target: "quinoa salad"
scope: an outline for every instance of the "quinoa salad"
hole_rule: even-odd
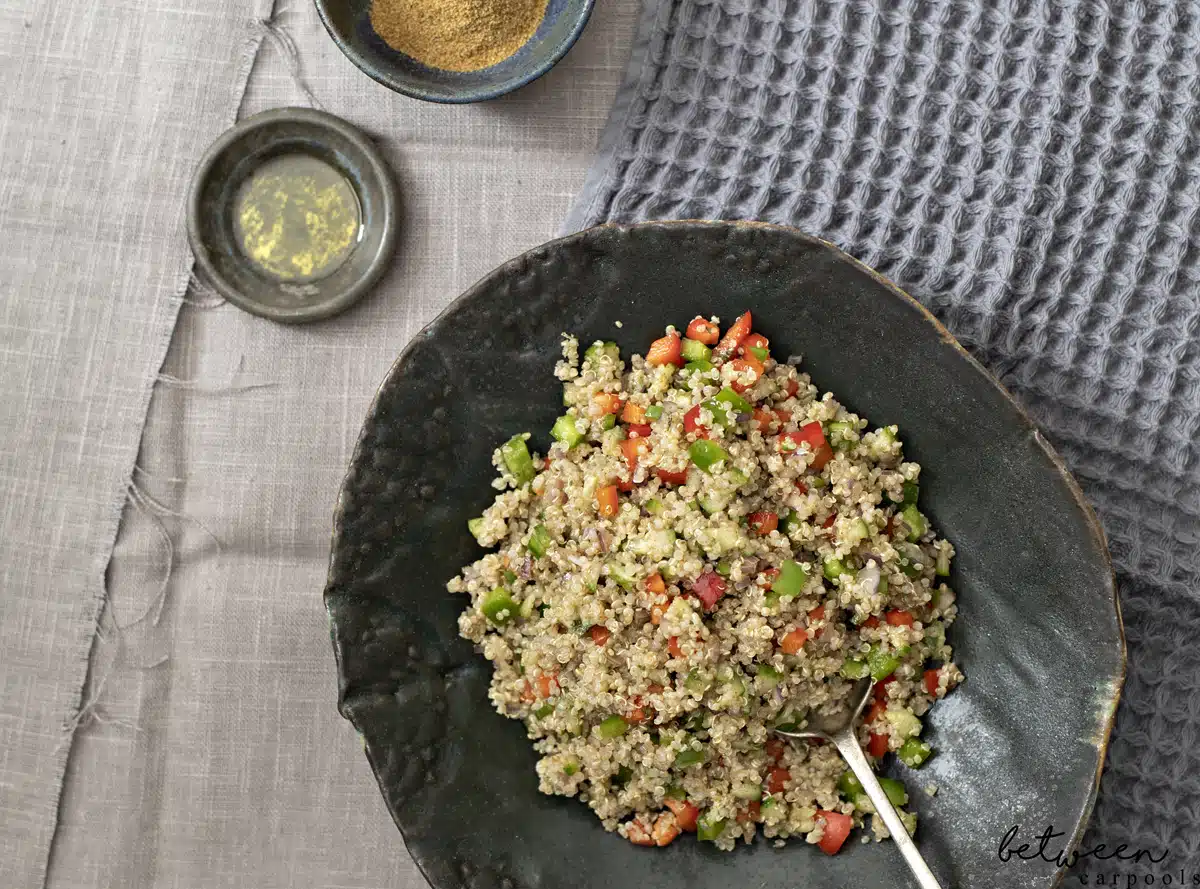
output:
[[[622,357],[616,343],[598,341],[585,348],[567,334],[555,373],[562,382],[565,414],[553,425],[548,453],[531,451],[528,433],[517,434],[494,452],[496,501],[468,526],[486,553],[447,585],[470,598],[458,626],[494,666],[489,697],[500,714],[523,721],[537,752],[540,791],[580,798],[607,828],[636,845],[665,846],[687,831],[725,851],[761,833],[777,844],[796,836],[835,855],[856,827],[864,840],[888,836],[865,793],[830,743],[781,740],[772,729],[801,730],[810,715],[842,710],[857,679],[873,678],[872,699],[857,731],[873,764],[892,753],[909,769],[919,769],[935,752],[921,737],[923,715],[963,679],[944,634],[956,615],[955,596],[946,583],[954,547],[938,537],[917,505],[920,465],[905,461],[897,426],[874,427],[811,384],[794,357],[776,359],[747,311],[722,332],[717,318],[695,318],[681,335],[672,326],[641,355]],[[917,828],[908,793],[937,791],[910,771],[910,780],[880,779],[911,833]]]

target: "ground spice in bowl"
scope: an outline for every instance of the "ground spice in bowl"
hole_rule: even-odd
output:
[[[391,47],[430,67],[459,72],[475,71],[497,64],[517,52],[533,36],[545,14],[549,0],[373,0],[370,16],[374,31]]]

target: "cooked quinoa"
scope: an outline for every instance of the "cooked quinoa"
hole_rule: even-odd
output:
[[[610,830],[642,845],[666,845],[685,829],[727,851],[760,830],[771,839],[798,836],[835,853],[851,825],[864,827],[872,806],[831,744],[780,741],[771,729],[803,727],[809,714],[841,709],[857,678],[875,678],[874,701],[858,732],[872,762],[892,750],[909,767],[919,767],[933,752],[920,738],[922,715],[962,679],[944,635],[956,615],[955,596],[945,583],[954,547],[938,537],[916,505],[920,466],[905,461],[896,426],[873,428],[788,363],[777,363],[746,312],[719,338],[718,319],[695,319],[683,337],[670,326],[646,353],[623,360],[615,343],[594,342],[580,359],[578,341],[566,334],[558,367],[566,413],[555,425],[548,454],[532,453],[523,433],[495,451],[497,500],[469,527],[487,553],[447,585],[471,597],[458,625],[495,667],[488,695],[501,714],[524,721],[537,751],[541,792],[580,797]],[[889,796],[901,807],[908,800],[903,783],[884,779]],[[870,817],[872,836],[886,837],[881,818]],[[913,830],[916,816],[901,809]]]

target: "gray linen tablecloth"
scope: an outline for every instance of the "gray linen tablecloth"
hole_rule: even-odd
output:
[[[126,479],[141,493],[125,510],[106,582],[116,616],[127,625],[151,607],[151,617],[118,637],[105,619],[108,641],[97,642],[89,691],[104,679],[93,720],[83,725],[72,747],[46,885],[50,887],[241,889],[425,886],[385,809],[354,731],[336,713],[336,681],[322,594],[335,496],[371,397],[407,340],[464,289],[500,262],[553,236],[582,184],[626,60],[637,10],[635,0],[607,0],[569,56],[543,79],[510,97],[479,106],[433,106],[394,95],[353,68],[329,41],[309,1],[278,3],[273,16],[296,43],[304,76],[321,104],[377,137],[395,171],[403,207],[395,266],[375,294],[340,319],[298,328],[271,324],[193,292],[181,312],[141,437],[146,401],[166,348],[188,263],[181,227],[183,193],[198,155],[227,123],[269,107],[305,103],[273,41],[261,44],[242,104],[255,13],[199,4],[185,21],[163,20],[163,47],[119,35],[127,20],[104,31],[118,51],[63,49],[77,41],[45,34],[50,95],[59,71],[120,68],[111,85],[86,88],[72,123],[51,136],[31,117],[20,136],[36,135],[79,168],[74,186],[118,207],[121,213],[63,220],[68,192],[34,192],[6,162],[14,154],[53,179],[42,144],[19,144],[10,115],[0,201],[20,203],[32,234],[63,229],[37,258],[46,264],[33,290],[33,254],[0,253],[5,301],[0,307],[0,380],[39,403],[24,440],[0,430],[0,478],[28,489],[16,501],[5,491],[0,555],[3,695],[0,709],[0,889],[40,889],[54,823],[57,784],[49,770],[18,797],[11,786],[56,746],[80,690]],[[152,76],[150,49],[204,76],[194,84],[180,71]],[[76,489],[63,464],[90,478],[100,457],[108,461],[104,483]],[[171,541],[173,567],[159,624],[152,620],[168,557],[165,533]],[[107,121],[109,148],[91,143],[89,115]],[[120,151],[159,141],[156,166]],[[35,14],[44,26],[67,27],[52,5]],[[0,398],[6,421],[20,404],[6,391]],[[36,735],[5,735],[39,716]],[[92,20],[113,14],[106,3],[86,11]],[[77,339],[64,340],[62,321],[72,320]],[[33,381],[25,362],[44,355]],[[25,643],[19,663],[8,655],[16,642]],[[89,530],[107,520],[107,540]],[[15,590],[31,602],[12,610]],[[140,7],[128,20],[155,19]],[[13,338],[18,320],[34,329]],[[78,393],[83,382],[107,394]]]
[[[567,226],[661,218],[754,218],[791,224],[830,239],[917,296],[1006,384],[1049,434],[1101,516],[1114,557],[1129,642],[1128,678],[1086,847],[1125,845],[1169,856],[1159,864],[1082,862],[1070,880],[1167,884],[1200,879],[1200,439],[1200,5],[1192,0],[827,0],[664,0],[645,4],[630,65],[597,161]]]

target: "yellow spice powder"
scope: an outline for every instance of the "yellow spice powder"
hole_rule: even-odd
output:
[[[430,67],[459,72],[476,71],[498,63],[512,55],[524,45],[536,31],[545,14],[549,0],[373,0],[370,15],[375,32],[393,48]]]

